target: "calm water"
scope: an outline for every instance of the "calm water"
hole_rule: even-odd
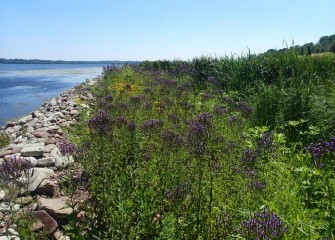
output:
[[[7,121],[17,119],[24,116],[37,109],[46,101],[57,96],[61,93],[74,86],[89,79],[93,78],[102,73],[102,64],[0,64],[0,126],[3,126]]]

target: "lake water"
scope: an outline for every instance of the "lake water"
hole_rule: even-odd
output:
[[[101,64],[0,64],[0,126],[3,126],[8,120],[14,120],[27,115],[32,111],[37,109],[46,101],[57,96],[68,89],[80,83],[93,78],[101,74],[103,65]]]

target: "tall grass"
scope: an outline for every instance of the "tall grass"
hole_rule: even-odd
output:
[[[120,69],[108,69],[93,92],[96,97],[92,111],[83,115],[79,125],[72,132],[71,138],[82,150],[79,159],[89,175],[91,199],[86,205],[87,219],[81,223],[86,231],[81,232],[82,239],[303,239],[317,239],[334,236],[333,226],[334,204],[331,200],[335,189],[332,179],[334,171],[328,166],[322,170],[312,154],[290,144],[306,146],[302,140],[308,141],[315,136],[311,132],[312,115],[321,115],[310,110],[319,102],[314,96],[313,90],[325,77],[330,78],[332,73],[308,74],[316,69],[315,59],[307,59],[291,53],[285,55],[232,58],[220,58],[204,57],[187,62],[175,62],[163,61],[142,63],[142,67],[124,67]],[[320,179],[319,171],[323,171],[327,179]],[[299,68],[305,60],[308,64],[303,69]],[[327,215],[322,215],[320,211],[326,211]]]

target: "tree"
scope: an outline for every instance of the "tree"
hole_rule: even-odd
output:
[[[335,53],[335,42],[333,42],[330,48],[330,52],[331,52]]]

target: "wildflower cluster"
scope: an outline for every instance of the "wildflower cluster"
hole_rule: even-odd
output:
[[[0,179],[6,183],[11,182],[9,181],[17,180],[23,175],[27,175],[32,166],[30,162],[24,158],[18,157],[14,155],[14,156],[9,159],[6,159],[1,163],[0,168]]]
[[[276,214],[271,212],[268,208],[264,208],[264,209],[261,213],[255,212],[250,219],[241,222],[238,231],[239,234],[247,239],[262,239],[267,240],[278,239],[282,238],[286,231],[287,231],[287,227],[285,225],[281,220]]]
[[[147,132],[159,129],[160,128],[163,126],[163,121],[160,119],[152,119],[150,120],[144,121],[141,127],[142,130],[146,132]]]
[[[267,150],[271,148],[273,144],[274,136],[273,132],[264,132],[258,140],[257,143],[258,145],[258,149],[261,150]]]
[[[211,114],[207,113],[205,113],[197,115],[197,117],[191,121],[189,125],[188,130],[186,137],[187,141],[192,152],[197,155],[201,155],[204,153],[206,145],[207,137],[209,131],[212,125],[212,121],[211,123],[212,118]]]
[[[333,155],[335,151],[335,137],[331,137],[329,141],[320,141],[315,143],[311,143],[308,145],[306,149],[316,160],[315,164],[319,167],[323,167],[325,163],[323,162],[322,161],[324,156],[326,156]]]
[[[58,145],[59,151],[60,151],[62,155],[71,155],[77,152],[77,149],[75,145],[70,143],[61,143]]]
[[[182,137],[178,134],[171,130],[164,130],[161,135],[162,136],[162,140],[163,146],[164,146],[169,149],[175,149],[180,147],[183,143],[184,142]]]
[[[91,118],[88,123],[91,128],[96,131],[101,133],[107,131],[109,131],[111,127],[110,117],[108,113],[104,110],[100,109],[101,110],[98,110],[94,117]]]
[[[253,113],[254,109],[252,107],[248,106],[246,102],[244,101],[242,101],[238,103],[237,106],[237,110],[241,112],[246,114],[250,114]]]

